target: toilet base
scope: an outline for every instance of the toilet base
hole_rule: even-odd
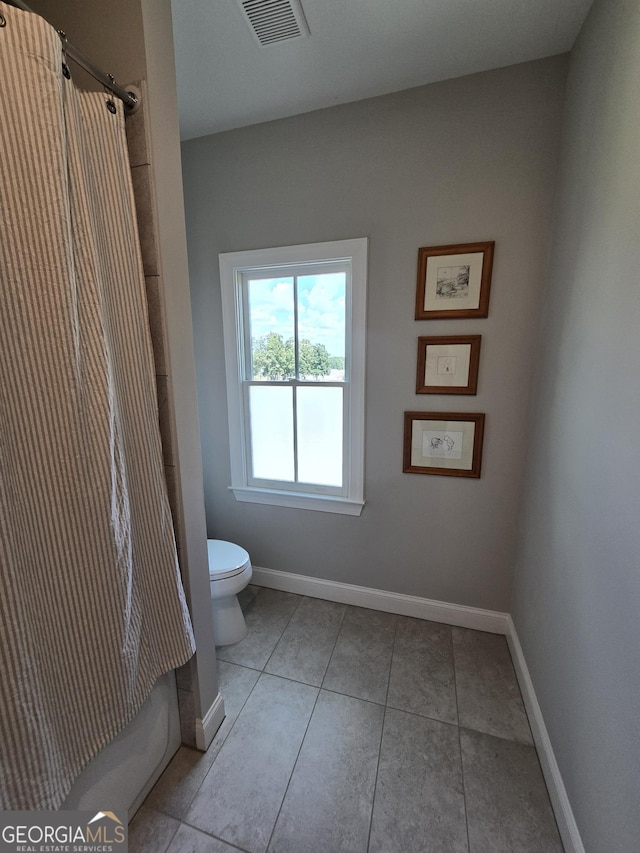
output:
[[[220,598],[213,598],[212,603],[214,638],[215,646],[224,646],[237,643],[246,637],[248,630],[237,596],[233,595]]]

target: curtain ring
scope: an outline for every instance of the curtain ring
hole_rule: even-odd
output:
[[[113,89],[109,90],[105,85],[105,91],[109,93],[110,97],[106,101],[106,106],[110,113],[115,114],[117,113],[117,109],[113,99]],[[107,73],[106,77],[107,76],[111,82],[111,83],[115,85],[115,79],[113,75]]]
[[[67,37],[65,32],[61,30],[57,30],[57,33],[61,40],[62,44],[62,54],[63,58],[62,65],[62,73],[66,79],[71,79],[71,75],[70,70],[67,63],[66,51],[68,42]]]
[[[0,13],[0,28],[1,28],[5,27],[7,22],[6,19],[2,13]]]

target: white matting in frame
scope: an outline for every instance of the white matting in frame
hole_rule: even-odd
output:
[[[477,394],[478,373],[481,338],[480,334],[466,336],[450,336],[418,337],[416,394]]]
[[[480,474],[484,425],[484,413],[457,413],[405,412],[405,422],[403,472],[410,473],[439,474],[443,475],[479,478]]]
[[[420,248],[418,254],[418,271],[415,320],[465,317],[487,317],[488,311],[494,248],[494,241],[489,242]]]

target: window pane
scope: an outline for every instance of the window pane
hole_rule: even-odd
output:
[[[320,387],[299,387],[297,394],[298,460],[298,481],[328,486],[342,487],[343,407],[343,387]]]
[[[322,381],[344,381],[345,340],[345,305],[346,273],[341,272],[299,276],[297,281],[298,303],[299,375],[299,379]]]
[[[295,377],[294,327],[294,281],[292,277],[264,279],[248,279],[248,302],[249,332],[251,343],[251,362],[250,377],[255,379],[272,380],[285,380]]]
[[[249,386],[249,397],[251,432],[251,447],[253,471],[254,478],[288,481],[294,481],[293,399],[291,387],[263,385],[265,386]]]

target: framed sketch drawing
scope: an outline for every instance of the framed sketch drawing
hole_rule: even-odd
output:
[[[404,425],[403,472],[475,478],[480,478],[485,414],[479,413],[405,412]]]
[[[475,317],[488,317],[488,309],[494,249],[495,242],[476,243],[434,247],[423,247],[419,249],[415,320]]]
[[[471,335],[467,336],[446,336],[418,337],[416,394],[458,394],[475,395],[477,391],[478,372],[481,340],[481,335]]]

